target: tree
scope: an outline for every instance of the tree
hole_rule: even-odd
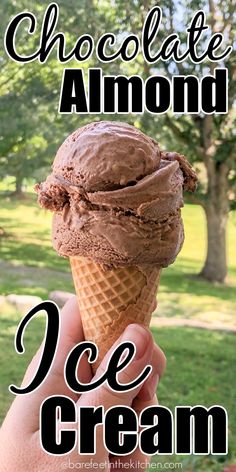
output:
[[[233,105],[235,94],[235,79],[236,67],[235,58],[232,54],[223,65],[229,69],[229,112],[225,115],[193,115],[189,121],[187,145],[191,142],[191,137],[196,136],[193,152],[197,152],[194,161],[203,162],[207,177],[207,187],[204,192],[201,184],[194,200],[202,206],[205,212],[207,224],[207,256],[201,274],[206,279],[223,282],[227,274],[226,235],[227,224],[229,212],[235,187],[234,179],[230,179],[230,174],[235,173],[235,138],[233,130],[233,120],[235,123],[235,111]],[[209,0],[209,21],[212,33],[221,32],[233,43],[233,2],[218,2],[214,0]],[[186,130],[185,119],[183,118],[174,123],[172,119],[171,126],[176,137],[181,140],[186,140],[187,136],[182,131]],[[207,67],[212,74],[215,64],[211,63]],[[207,64],[201,66],[202,74]]]
[[[224,282],[227,274],[226,233],[229,210],[234,207],[235,189],[235,173],[236,137],[234,131],[236,116],[234,105],[235,93],[236,64],[235,55],[231,54],[222,65],[228,68],[229,74],[229,110],[227,115],[193,115],[189,118],[183,116],[174,121],[167,114],[166,122],[178,140],[191,150],[191,155],[193,162],[202,162],[205,168],[207,179],[207,185],[205,189],[199,184],[199,190],[194,198],[194,202],[200,204],[205,212],[207,224],[207,256],[201,274],[205,278],[213,281]],[[208,18],[212,33],[221,32],[233,45],[233,19],[234,7],[232,1],[209,0],[209,12]],[[179,73],[198,73],[197,67],[190,64],[182,69],[181,65],[177,67]],[[200,74],[213,73],[214,63],[207,64],[203,63],[199,69]]]
[[[159,141],[167,148],[184,153],[205,176],[199,183],[198,192],[192,197],[192,201],[201,205],[205,212],[207,224],[207,257],[200,275],[210,280],[224,282],[227,272],[226,241],[226,231],[229,212],[233,205],[236,183],[235,136],[234,130],[236,115],[234,104],[236,83],[236,59],[233,53],[219,65],[229,68],[229,113],[225,115],[172,115],[168,113],[158,116],[148,114],[138,115],[82,115],[58,115],[57,110],[62,72],[65,66],[57,63],[55,51],[51,54],[50,59],[42,66],[37,61],[23,66],[11,62],[2,49],[0,53],[1,61],[0,97],[0,165],[1,175],[15,175],[18,191],[24,177],[35,176],[39,168],[45,168],[51,164],[53,154],[66,135],[75,128],[93,120],[106,119],[124,120],[136,125]],[[129,0],[117,0],[113,2],[106,0],[101,2],[81,0],[60,0],[60,18],[57,29],[66,32],[69,50],[79,35],[89,33],[97,40],[103,33],[112,31],[120,41],[131,32],[140,36],[145,18],[149,10],[157,4],[156,0]],[[194,12],[200,9],[206,11],[212,32],[221,31],[228,42],[233,43],[233,0],[192,0],[163,0],[160,4],[163,11],[163,20],[155,46],[157,50],[163,38],[176,30],[184,44],[186,39],[185,26],[189,24]],[[193,74],[200,77],[213,71],[214,64],[205,62],[197,65],[189,61],[177,64],[172,61],[160,62],[151,65],[144,61],[141,52],[134,61],[126,63],[117,61],[102,65],[105,74],[128,75],[138,74],[145,79],[150,75],[163,73],[170,77],[174,74]],[[11,15],[28,8],[28,0],[21,0],[14,2],[3,0],[1,4],[2,13],[1,29],[5,29]],[[39,29],[36,35],[18,38],[18,48],[35,50],[39,40]],[[31,8],[40,21],[49,2],[44,0]],[[70,62],[65,67],[79,67],[100,66],[94,54],[91,60],[81,64]]]
[[[168,113],[159,117],[144,115],[137,120],[143,130],[152,134],[158,140],[164,141],[167,147],[185,153],[196,167],[204,168],[206,177],[204,181],[200,180],[197,193],[190,200],[201,205],[205,212],[207,225],[207,256],[200,275],[211,281],[224,282],[227,274],[226,234],[229,211],[235,208],[236,158],[236,137],[234,132],[236,119],[235,101],[236,81],[236,61],[235,54],[231,53],[225,61],[217,65],[228,67],[229,77],[229,109],[228,114],[222,115],[172,115]],[[191,2],[183,0],[179,2],[172,0],[165,0],[161,5],[163,12],[163,23],[159,33],[156,51],[161,42],[167,35],[177,31],[184,43],[186,34],[183,30],[183,25],[188,25],[195,11],[201,9],[208,13],[208,22],[212,33],[221,32],[231,45],[233,44],[234,32],[233,16],[234,10],[233,0],[209,0],[207,9],[206,2],[199,0]],[[201,77],[212,72],[216,64],[205,62],[197,65],[189,61],[178,64],[172,61],[163,62],[150,65],[140,59],[138,72],[145,80],[149,75],[163,73],[171,78],[173,74],[188,75],[192,74]],[[113,18],[119,13],[123,30],[139,33],[147,13],[157,2],[144,1],[132,2],[134,12],[130,7],[129,12],[125,17],[126,8],[124,0],[116,1],[116,12]]]
[[[1,66],[0,89],[0,120],[1,124],[0,139],[0,172],[1,177],[8,175],[15,177],[15,193],[18,197],[23,195],[22,186],[27,179],[37,176],[39,168],[44,168],[48,170],[59,143],[77,125],[78,117],[74,116],[69,118],[58,115],[57,111],[62,73],[64,66],[58,63],[55,51],[51,54],[50,60],[43,65],[36,61],[26,64],[21,64],[11,61],[4,50],[2,41],[0,52]],[[71,48],[78,34],[78,25],[83,30],[88,27],[90,34],[94,34],[94,25],[97,18],[92,13],[92,2],[88,11],[88,2],[82,0],[79,6],[77,0],[70,0],[61,4],[58,28],[70,32],[67,36],[67,49]],[[29,37],[22,27],[17,37],[17,51],[27,54],[38,49],[40,37],[40,26],[45,11],[49,4],[47,0],[43,0],[40,4],[35,4],[30,10],[36,15],[38,22],[38,27],[34,35]],[[4,0],[1,6],[1,36],[3,36],[11,17],[22,11],[29,10],[29,3],[25,0],[20,0],[17,4]]]

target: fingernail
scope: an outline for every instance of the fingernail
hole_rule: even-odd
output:
[[[150,342],[151,337],[149,332],[146,328],[141,325],[135,324],[130,324],[126,329],[122,337],[122,341],[130,341],[134,343],[136,347],[135,360],[137,360],[141,359],[144,355],[147,348]]]
[[[156,393],[157,388],[159,381],[159,376],[156,372],[152,372],[149,379],[147,380],[148,384],[148,394],[150,401],[153,398]]]

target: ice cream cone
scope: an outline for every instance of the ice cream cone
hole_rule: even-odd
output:
[[[173,152],[161,151],[159,144],[136,128],[124,122],[101,121],[88,124],[72,133],[59,148],[54,161],[52,171],[45,181],[35,187],[38,194],[38,201],[42,207],[53,211],[52,237],[53,245],[59,255],[70,258],[86,339],[95,342],[99,349],[99,357],[94,370],[114,342],[123,332],[127,325],[134,322],[149,325],[160,275],[161,268],[167,267],[174,262],[182,246],[184,239],[183,223],[181,217],[181,208],[183,204],[183,190],[194,191],[196,187],[197,176],[183,155]]]
[[[75,287],[78,298],[83,327],[86,340],[93,341],[98,346],[99,354],[97,361],[92,365],[95,372],[105,354],[122,333],[128,324],[133,323],[138,323],[149,326],[159,282],[161,269],[154,267],[142,269],[138,267],[124,267],[104,270],[102,266],[86,258],[80,257],[71,257],[70,260]]]

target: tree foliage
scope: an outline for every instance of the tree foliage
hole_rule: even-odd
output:
[[[88,62],[79,64],[72,61],[64,65],[58,63],[55,51],[51,53],[50,58],[43,66],[36,61],[26,64],[18,64],[9,59],[4,50],[2,41],[0,52],[1,69],[0,86],[0,175],[14,175],[20,186],[24,178],[37,177],[39,169],[45,169],[45,175],[58,146],[69,132],[86,122],[110,117],[98,115],[58,115],[58,105],[63,67],[78,67],[101,66],[94,55]],[[227,67],[229,72],[229,113],[224,115],[173,115],[169,112],[163,115],[157,116],[145,113],[141,115],[112,115],[111,119],[124,120],[134,124],[158,140],[162,146],[186,154],[199,171],[200,181],[197,194],[191,199],[203,206],[206,213],[208,228],[208,253],[203,275],[211,279],[224,280],[226,272],[225,230],[228,212],[235,204],[236,171],[235,158],[235,120],[236,60],[234,52],[225,61],[216,65]],[[163,18],[160,30],[154,46],[158,50],[162,41],[169,33],[178,32],[184,46],[186,42],[185,26],[189,24],[194,12],[202,8],[206,13],[212,33],[221,32],[227,42],[233,44],[235,29],[233,17],[234,9],[233,0],[192,0],[165,0],[158,2],[151,0],[101,0],[59,0],[60,14],[57,31],[63,31],[66,35],[68,52],[81,34],[89,33],[94,37],[95,43],[104,32],[112,32],[118,37],[118,43],[131,32],[140,36],[147,12],[154,6],[159,4],[163,11]],[[215,64],[206,61],[198,65],[188,61],[176,64],[172,60],[151,65],[144,61],[141,52],[134,61],[127,63],[116,61],[102,65],[104,74],[140,75],[144,79],[153,74],[164,74],[170,77],[174,74],[193,74],[200,77],[213,72]],[[17,46],[20,51],[35,51],[39,43],[41,21],[48,3],[44,0],[36,3],[25,0],[12,1],[5,0],[1,1],[1,34],[2,38],[11,17],[21,11],[30,10],[35,14],[38,20],[37,32],[29,37],[26,31],[17,36]],[[200,44],[203,49],[209,33],[206,33],[205,40]]]

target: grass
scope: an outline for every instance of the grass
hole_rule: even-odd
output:
[[[235,408],[236,396],[236,377],[231,370],[236,361],[235,342],[235,335],[186,328],[182,329],[172,328],[163,328],[158,331],[154,329],[153,333],[157,342],[166,353],[168,361],[166,372],[159,385],[158,394],[160,403],[168,407],[173,411],[176,405],[190,405],[201,404],[207,407],[216,404],[224,406],[229,414],[229,453],[227,457],[175,456],[161,456],[157,458],[158,462],[183,462],[184,470],[195,471],[222,471],[222,465],[236,461],[236,412]],[[17,324],[21,316],[12,312],[11,316],[4,316],[1,320],[0,345],[0,376],[1,380],[0,393],[0,420],[2,420],[12,400],[12,395],[7,391],[9,383],[20,384],[25,369],[43,338],[44,332],[44,318],[40,315],[30,323],[26,330],[25,341],[26,352],[22,357],[16,354],[13,347],[14,335]]]
[[[0,274],[0,292],[4,294],[15,293],[24,294],[27,286],[27,294],[37,295],[45,298],[51,290],[60,289],[73,291],[68,260],[58,257],[51,245],[50,236],[51,214],[38,208],[35,197],[29,194],[28,200],[20,202],[1,197],[0,227],[4,228],[7,236],[0,238],[0,248],[3,269]],[[204,216],[201,208],[193,205],[186,205],[183,211],[186,237],[184,247],[174,264],[167,269],[163,270],[158,298],[159,302],[158,315],[172,317],[182,317],[196,319],[203,319],[212,323],[219,321],[229,324],[236,324],[235,316],[236,300],[236,215],[231,213],[229,222],[228,241],[229,275],[227,284],[223,286],[214,285],[193,277],[199,272],[203,264],[206,249],[205,244],[205,237]]]
[[[229,453],[227,457],[214,458],[195,456],[181,458],[187,470],[208,471],[220,471],[225,460],[230,463],[236,462],[236,412],[235,408],[236,398],[236,377],[232,375],[232,367],[235,362],[236,355],[235,348],[235,336],[219,333],[186,328],[181,330],[176,328],[164,328],[160,330],[153,330],[155,339],[165,352],[167,357],[167,368],[163,379],[160,383],[158,396],[160,403],[166,405],[173,411],[176,405],[193,405],[200,404],[208,407],[215,404],[223,405],[227,410],[229,415]],[[179,457],[175,455],[175,461],[179,463]],[[173,461],[171,457],[163,459]]]
[[[182,462],[186,471],[221,472],[225,464],[236,462],[236,377],[232,372],[236,361],[235,336],[230,334],[185,328],[163,328],[158,330],[153,330],[155,338],[167,355],[168,364],[165,376],[159,387],[159,401],[173,410],[174,406],[202,404],[206,406],[220,404],[228,410],[229,416],[230,442],[228,457],[207,457],[195,456],[158,458],[158,462]],[[73,291],[73,285],[68,261],[57,256],[51,246],[50,236],[51,214],[39,209],[31,193],[27,199],[19,202],[5,197],[0,197],[0,227],[4,228],[5,233],[0,239],[1,262],[0,267],[0,293],[6,295],[11,293],[33,295],[47,298],[50,291],[57,289]],[[226,324],[236,324],[235,316],[236,300],[236,219],[235,214],[230,216],[228,236],[229,277],[226,285],[213,285],[194,277],[200,270],[205,256],[205,238],[204,217],[202,211],[199,207],[187,205],[183,212],[186,237],[184,247],[175,264],[163,271],[158,297],[159,305],[156,315],[172,317],[182,317],[196,319],[203,319],[212,323],[222,321]],[[1,380],[0,391],[0,419],[2,420],[12,399],[7,389],[10,383],[19,384],[28,361],[35,352],[43,337],[44,321],[40,316],[31,323],[26,331],[26,352],[24,356],[16,355],[13,344],[15,329],[22,315],[0,299],[0,376]]]

